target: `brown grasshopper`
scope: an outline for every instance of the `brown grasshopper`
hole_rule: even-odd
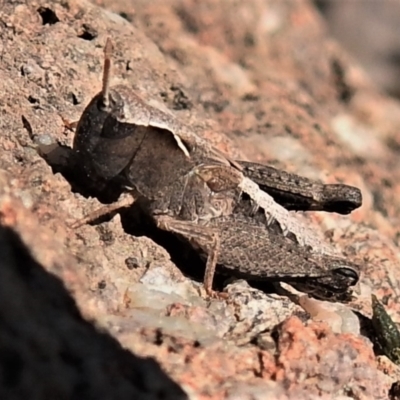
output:
[[[117,181],[129,195],[97,212],[80,222],[86,222],[104,213],[139,202],[143,210],[154,219],[158,227],[185,238],[206,258],[205,289],[210,295],[216,264],[219,271],[251,280],[285,281],[318,298],[346,301],[349,297],[349,288],[357,283],[359,276],[358,266],[332,254],[329,247],[320,241],[309,228],[296,219],[288,210],[322,210],[346,214],[361,205],[361,192],[356,188],[344,185],[326,185],[262,165],[230,159],[194,133],[172,115],[148,104],[131,89],[122,85],[110,87],[111,42],[108,38],[106,43],[102,90],[91,101],[84,111],[78,123],[73,146],[79,160],[79,164],[90,180],[106,184]],[[322,251],[329,254],[318,254]]]

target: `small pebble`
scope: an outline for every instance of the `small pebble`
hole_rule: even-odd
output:
[[[326,322],[335,333],[352,333],[357,335],[360,334],[360,323],[358,317],[346,306],[342,304],[322,301],[311,298],[307,295],[299,296],[299,304],[303,309],[309,313],[313,320]]]
[[[35,135],[33,139],[35,143],[39,145],[40,146],[49,146],[55,143],[55,140],[48,134],[38,134],[40,135]]]

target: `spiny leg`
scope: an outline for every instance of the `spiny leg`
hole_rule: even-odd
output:
[[[220,248],[220,240],[218,232],[211,228],[199,225],[193,222],[187,221],[181,221],[168,216],[154,216],[158,228],[181,235],[201,247],[207,254],[207,259],[204,280],[204,287],[208,296],[214,296],[214,292],[211,290]]]
[[[131,206],[135,201],[135,199],[131,193],[123,193],[120,197],[116,202],[101,207],[95,210],[84,216],[84,217],[73,222],[70,226],[73,230],[83,225],[87,224],[96,220],[103,216],[111,213],[118,210]]]

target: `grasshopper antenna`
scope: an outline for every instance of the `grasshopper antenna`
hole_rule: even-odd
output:
[[[110,38],[107,38],[106,43],[104,49],[104,64],[103,68],[102,87],[102,102],[104,107],[107,108],[109,107],[109,91],[111,75],[111,59],[113,47],[112,43]]]

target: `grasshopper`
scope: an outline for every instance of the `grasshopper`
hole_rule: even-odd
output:
[[[218,264],[218,271],[251,280],[284,281],[317,298],[346,302],[349,298],[349,288],[357,283],[359,276],[358,266],[330,252],[330,248],[319,240],[313,232],[293,215],[288,210],[320,210],[347,214],[362,204],[361,192],[356,188],[345,185],[327,185],[260,164],[234,160],[223,154],[168,112],[148,104],[130,88],[122,85],[110,86],[112,44],[108,38],[105,48],[102,89],[89,103],[78,122],[73,147],[82,169],[90,181],[106,185],[116,181],[126,194],[118,201],[77,223],[81,224],[120,207],[128,207],[135,202],[154,220],[159,228],[173,233],[189,241],[206,261],[204,284],[207,294],[212,294],[213,277]]]

